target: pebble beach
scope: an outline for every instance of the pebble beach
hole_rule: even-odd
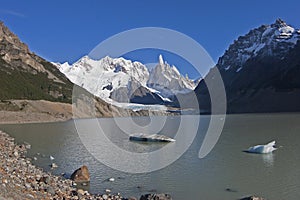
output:
[[[48,172],[46,172],[32,164],[31,159],[26,157],[26,151],[30,148],[30,144],[16,144],[13,138],[6,133],[0,131],[0,200],[5,199],[16,199],[20,200],[23,199],[34,200],[38,199],[53,200],[60,200],[68,199],[73,200],[84,199],[88,200],[92,199],[103,200],[101,199],[114,200],[122,200],[129,199],[123,197],[119,194],[91,194],[88,192],[81,189],[76,189],[73,181],[60,176],[55,176]]]

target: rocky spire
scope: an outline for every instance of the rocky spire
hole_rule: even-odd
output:
[[[275,23],[270,26],[274,27],[279,28],[287,26],[286,22],[279,18],[275,21]]]
[[[164,61],[162,55],[160,53],[159,58],[159,63],[161,66],[164,65]]]

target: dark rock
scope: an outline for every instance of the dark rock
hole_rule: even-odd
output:
[[[44,175],[40,180],[40,182],[44,182],[45,184],[49,184],[50,182],[50,176],[46,175]]]
[[[130,96],[130,102],[132,103],[149,104],[163,104],[165,103],[163,99],[158,95],[152,92],[148,89],[142,86],[139,86]]]
[[[237,192],[237,190],[229,188],[224,189],[228,192]]]
[[[57,168],[58,168],[58,165],[56,163],[52,163],[50,166],[52,169]]]
[[[71,193],[72,196],[77,196],[78,194],[79,193],[75,190],[71,191]]]
[[[140,198],[140,200],[172,200],[172,197],[168,194],[144,194],[146,195],[142,195]]]
[[[112,83],[110,83],[110,84],[103,87],[102,90],[105,90],[106,89],[110,91],[113,89]]]
[[[90,180],[90,176],[87,166],[83,165],[83,166],[76,170],[75,170],[71,176],[71,180],[72,180],[76,182],[89,182]]]

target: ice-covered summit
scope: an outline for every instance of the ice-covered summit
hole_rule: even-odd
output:
[[[162,96],[167,97],[169,97],[175,94],[188,92],[193,90],[196,86],[194,82],[187,77],[189,76],[182,76],[178,70],[174,65],[170,65],[166,62],[163,59],[162,55],[159,55],[159,61],[157,65],[150,72],[149,81],[148,79],[147,86],[156,90],[160,92]]]
[[[146,83],[149,77],[149,73],[146,67],[142,63],[138,62],[133,62],[129,60],[122,58],[111,58],[107,56],[99,60],[95,60],[87,56],[85,56],[73,64],[65,63],[61,64],[57,63],[56,64],[59,70],[63,73],[74,83],[86,89],[93,94],[105,100],[107,100],[111,97],[111,93],[121,88],[128,88],[129,93],[134,90],[138,87],[142,86],[146,86]]]
[[[240,36],[233,44],[229,46],[224,55],[219,59],[218,64],[218,68],[226,70],[233,70],[236,72],[242,71],[244,63],[250,59],[257,57],[279,56],[280,55],[283,59],[287,52],[295,46],[298,41],[300,37],[300,31],[288,25],[281,19],[277,19],[274,24],[268,25],[263,25],[258,28],[252,30],[244,36]]]
[[[181,93],[190,91],[194,89],[195,83],[187,77],[183,77],[179,72],[175,66],[171,66],[164,61],[161,54],[157,65],[149,74],[149,72],[145,65],[139,62],[134,62],[121,57],[119,58],[112,58],[107,56],[99,60],[95,60],[86,55],[73,64],[65,63],[54,63],[62,73],[63,73],[74,83],[84,88],[93,94],[107,101],[112,102],[131,102],[134,100],[135,103],[144,102],[161,103],[169,97],[179,92]]]

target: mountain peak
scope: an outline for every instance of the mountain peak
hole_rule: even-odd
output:
[[[275,23],[273,25],[279,28],[282,27],[288,26],[287,25],[285,21],[284,22],[281,18],[277,18],[279,19],[276,19]]]
[[[20,68],[24,70],[31,71],[31,73],[36,73],[36,71],[40,72],[44,72],[47,71],[41,63],[41,58],[37,56],[29,50],[28,46],[19,39],[17,35],[16,35],[2,22],[0,22],[0,43],[1,41],[0,57],[8,63],[12,65],[9,65],[14,68]]]
[[[159,63],[161,66],[165,64],[164,63],[163,57],[160,53],[159,58]]]
[[[270,25],[264,25],[257,28],[251,30],[245,35],[240,37],[231,44],[222,57],[218,60],[218,66],[226,71],[230,69],[236,72],[241,71],[245,63],[250,59],[257,57],[272,57],[278,59],[283,59],[289,50],[293,48],[297,43],[300,39],[299,31],[296,30],[281,19],[277,19],[275,23]]]
[[[12,44],[13,48],[15,48],[19,50],[26,52],[24,53],[29,53],[29,50],[27,45],[20,41],[20,39],[3,23],[5,22],[0,21],[0,39],[2,42],[2,43],[6,44],[6,48],[5,49],[1,49],[1,55],[5,54],[5,52],[9,50],[8,44]]]
[[[196,87],[195,86],[194,82],[187,77],[182,76],[176,67],[173,64],[172,66],[165,61],[163,60],[163,56],[159,54],[159,61],[157,65],[150,72],[149,81],[148,79],[147,86],[156,90],[159,91],[161,96],[169,98],[170,97],[175,94],[188,92],[194,89]]]

